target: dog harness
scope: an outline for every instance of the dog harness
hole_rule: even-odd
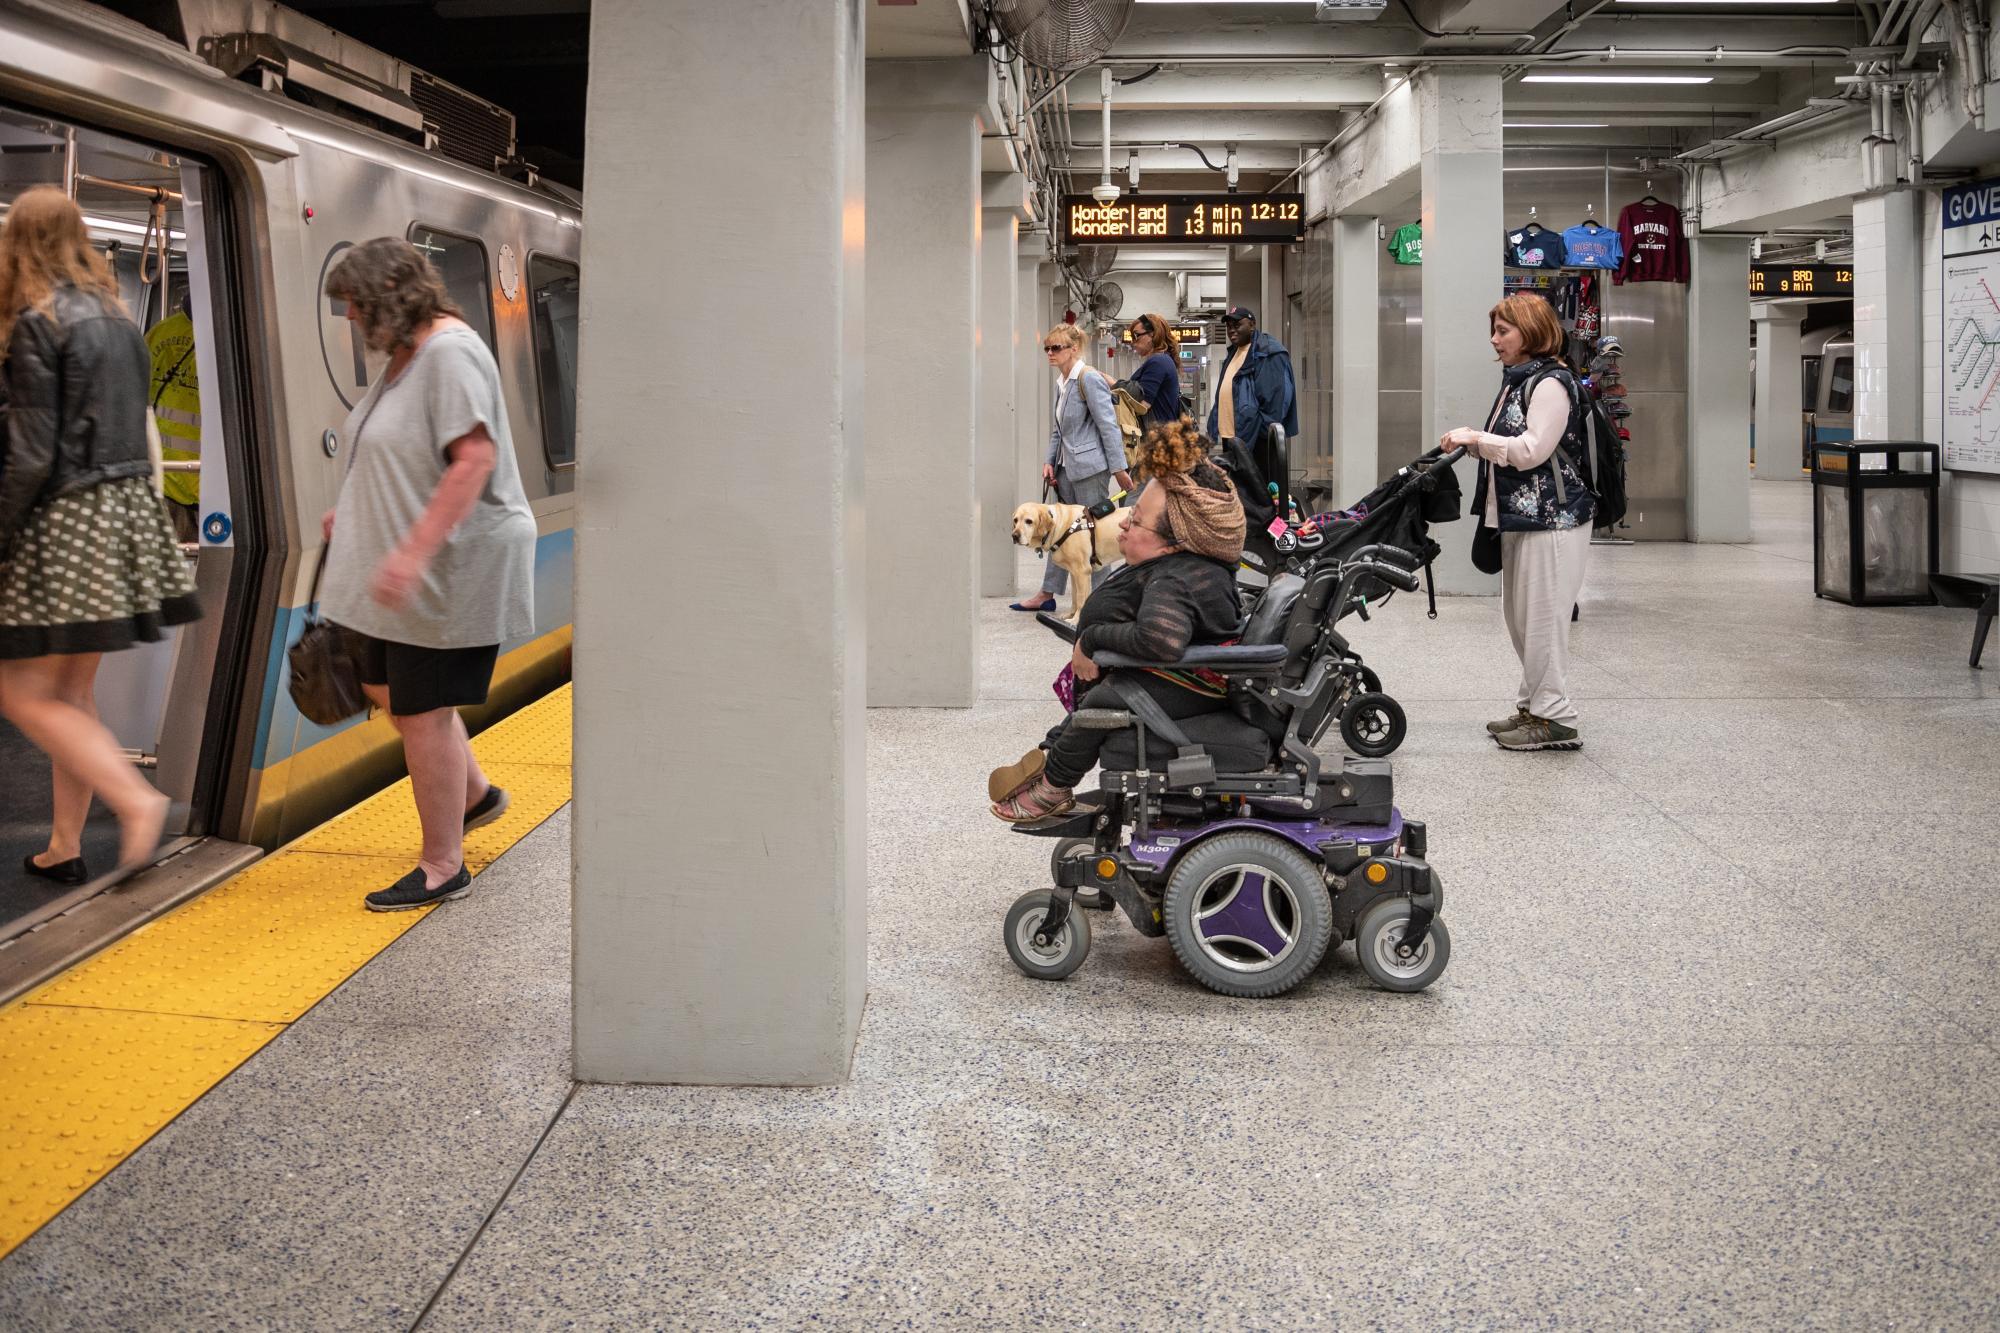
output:
[[[1094,538],[1094,530],[1098,521],[1091,517],[1086,509],[1048,549],[1052,552],[1058,549],[1073,536],[1081,532],[1090,532],[1092,536],[1089,542],[1090,564],[1093,570],[1101,567]]]

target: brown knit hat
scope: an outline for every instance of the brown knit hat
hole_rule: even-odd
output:
[[[1153,482],[1163,487],[1167,525],[1173,535],[1172,540],[1183,549],[1220,561],[1235,563],[1242,555],[1246,533],[1246,519],[1241,501],[1225,475],[1212,465],[1202,461],[1190,472],[1167,472],[1154,475]]]

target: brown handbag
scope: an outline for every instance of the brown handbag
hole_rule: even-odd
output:
[[[323,546],[305,613],[305,627],[297,642],[288,650],[290,695],[302,716],[319,726],[332,726],[365,712],[368,705],[347,631],[319,617],[317,595],[329,548]]]

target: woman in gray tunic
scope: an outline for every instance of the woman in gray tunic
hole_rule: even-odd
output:
[[[389,355],[386,368],[348,417],[341,433],[350,463],[334,508],[323,519],[329,547],[320,604],[323,617],[346,628],[357,651],[364,688],[376,706],[386,708],[403,741],[423,834],[421,862],[401,880],[366,897],[371,911],[406,910],[465,895],[471,884],[462,856],[462,834],[498,818],[508,805],[506,792],[490,784],[472,753],[458,707],[484,704],[501,643],[533,634],[532,579],[537,526],[521,486],[495,361],[482,339],[464,322],[430,263],[405,240],[383,237],[352,248],[327,276],[326,296],[342,304],[368,350]]]

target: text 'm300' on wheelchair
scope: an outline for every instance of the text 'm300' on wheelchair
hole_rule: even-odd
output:
[[[1142,935],[1167,937],[1182,964],[1206,987],[1232,997],[1270,997],[1301,985],[1331,948],[1351,937],[1366,975],[1391,991],[1421,991],[1441,975],[1451,955],[1439,877],[1427,862],[1426,827],[1395,808],[1390,763],[1383,759],[1342,759],[1331,769],[1312,748],[1334,720],[1345,645],[1334,628],[1357,583],[1368,578],[1412,591],[1419,585],[1405,552],[1373,545],[1272,581],[1235,645],[1191,648],[1178,662],[1144,662],[1105,652],[1094,659],[1107,670],[1208,669],[1229,681],[1225,708],[1175,722],[1139,687],[1121,690],[1128,708],[1079,710],[1071,725],[1112,730],[1100,755],[1100,787],[1065,815],[1015,827],[1021,833],[1058,840],[1052,856],[1053,888],[1025,893],[1005,915],[1004,940],[1012,960],[1031,978],[1064,979],[1084,962],[1092,940],[1087,907],[1118,906]],[[1044,613],[1040,618],[1062,638],[1074,640],[1075,627]]]

